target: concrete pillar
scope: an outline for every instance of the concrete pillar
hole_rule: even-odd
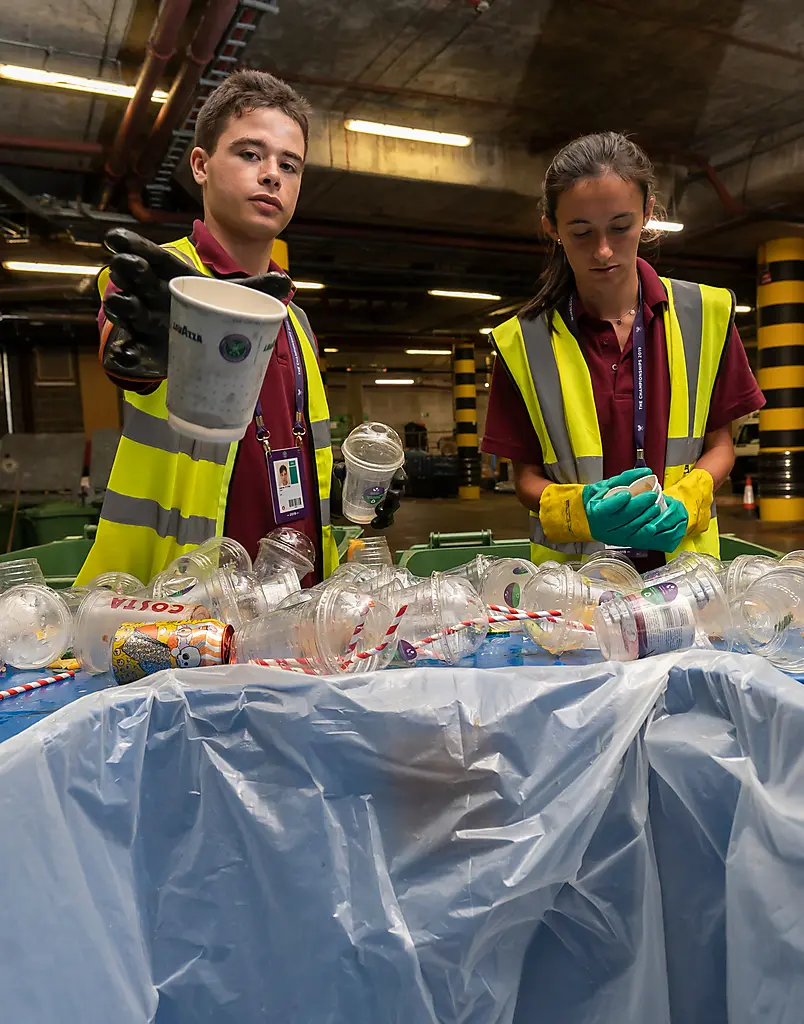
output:
[[[759,463],[761,520],[790,521],[804,519],[804,237],[776,239],[760,246],[758,256],[757,318],[758,332],[758,380],[768,402],[760,412],[760,446]]]
[[[456,342],[453,351],[453,376],[454,408],[459,465],[459,497],[463,499],[475,500],[480,497],[480,460],[478,448],[476,379],[475,370],[474,344],[466,342]]]
[[[350,427],[353,429],[364,422],[364,415],[362,378],[360,374],[353,372],[346,373],[346,392],[347,414],[350,419]]]

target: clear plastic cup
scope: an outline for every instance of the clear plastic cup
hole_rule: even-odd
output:
[[[366,581],[360,588],[369,595],[376,598],[396,612],[399,606],[397,599],[399,592],[416,585],[419,581],[407,568],[395,566],[384,566],[373,578]]]
[[[233,282],[207,277],[180,277],[170,281],[171,302],[166,401],[170,426],[184,436],[215,443],[230,443],[241,440],[250,424],[280,326],[287,315],[286,307],[276,298]]]
[[[4,562],[0,562],[0,594],[15,586],[23,584],[32,584],[44,587],[46,583],[41,567],[35,557]]]
[[[724,593],[717,576],[710,565],[703,562],[671,579],[665,579],[635,594],[624,594],[601,604],[594,613],[594,625],[603,655],[607,660],[632,661],[659,654],[699,647],[729,651],[733,642],[732,616]]]
[[[599,605],[623,594],[638,592],[642,586],[642,577],[628,561],[620,558],[603,555],[583,564],[577,573],[566,563],[544,568],[525,586],[520,606],[533,611],[559,610],[566,619],[577,620],[587,625],[592,625],[594,612]]]
[[[210,538],[198,547],[177,557],[167,568],[178,575],[193,575],[202,578],[218,570],[232,569],[246,571],[252,571],[252,561],[246,549],[237,541],[232,538],[222,536]]]
[[[778,564],[804,567],[804,550],[794,550],[782,556]]]
[[[600,651],[600,644],[594,629],[584,628],[581,623],[568,620],[543,620],[526,620],[523,624],[524,630],[537,645],[549,653],[557,656],[573,651]]]
[[[366,590],[384,567],[376,567],[364,565],[356,562],[346,562],[339,565],[328,578],[310,589],[323,590],[336,585],[350,584],[364,591]]]
[[[362,424],[353,430],[342,444],[341,448],[346,467],[342,498],[344,516],[353,522],[361,524],[370,523],[375,516],[377,506],[384,498],[394,474],[404,463],[404,447],[398,434],[391,428],[381,423],[371,422]]]
[[[232,646],[231,661],[240,663],[252,661],[289,662],[289,666],[315,674],[360,673],[384,668],[392,659],[396,650],[397,636],[390,638],[386,648],[365,658],[350,658],[348,649],[360,620],[364,619],[364,627],[359,635],[356,652],[366,653],[383,642],[393,616],[388,606],[360,592],[357,588],[345,584],[322,590],[310,589],[286,600],[282,606],[236,630]]]
[[[252,572],[230,568],[215,571],[203,576],[183,575],[166,570],[152,581],[153,596],[161,600],[179,600],[185,603],[201,605],[209,610],[207,617],[212,617],[237,627],[264,614],[269,610],[266,595],[257,576]]]
[[[75,638],[74,653],[84,669],[92,673],[106,672],[111,666],[110,645],[115,632],[124,622],[148,622],[187,621],[211,618],[207,606],[167,599],[134,597],[119,595],[106,590],[96,590],[90,592],[82,602],[75,617]]]
[[[763,656],[780,669],[796,674],[804,673],[804,566],[788,563],[774,568],[750,585],[741,600],[736,603],[737,623],[742,638],[751,652]]]
[[[349,561],[378,569],[384,566],[393,566],[393,560],[388,543],[384,536],[362,538],[351,543],[349,554]]]
[[[254,572],[261,579],[268,579],[288,569],[292,569],[296,571],[300,580],[314,570],[316,555],[315,547],[311,539],[299,531],[287,526],[280,526],[260,540],[258,554],[254,564]]]
[[[296,569],[287,569],[283,572],[279,573],[268,579],[261,579],[260,586],[266,601],[266,611],[270,611],[277,607],[288,598],[301,591],[300,579]]]
[[[488,634],[488,612],[484,601],[468,581],[459,577],[437,573],[409,589],[399,591],[396,597],[399,607],[407,604],[407,611],[398,625],[399,651],[403,660],[432,659],[454,664],[476,652]],[[421,644],[424,639],[434,637],[431,643]],[[468,626],[460,625],[467,621],[472,623]]]
[[[61,590],[58,592],[67,605],[72,615],[75,616],[83,600],[90,592],[89,586],[74,586]]]
[[[725,570],[722,581],[727,599],[731,602],[742,598],[749,586],[768,572],[779,567],[780,563],[777,559],[767,556],[746,554],[737,556],[728,566]]]
[[[38,669],[46,667],[61,657],[71,647],[73,631],[73,619],[67,604],[57,592],[47,587],[33,584],[21,584],[0,596],[0,656],[9,665],[18,669]]]
[[[643,581],[647,584],[655,584],[667,579],[671,579],[690,570],[701,564],[707,564],[719,577],[723,572],[723,563],[713,556],[695,551],[683,551],[673,559],[657,569],[651,570],[643,574]]]
[[[528,560],[514,557],[497,557],[480,554],[469,562],[446,571],[443,575],[460,577],[468,580],[481,596],[487,604],[495,604],[518,608],[525,585],[539,574],[541,569]]]
[[[145,586],[139,579],[128,573],[111,571],[96,575],[87,585],[89,590],[104,589],[120,594],[138,594],[144,591]]]

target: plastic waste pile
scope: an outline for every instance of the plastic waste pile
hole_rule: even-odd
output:
[[[369,537],[352,545],[349,558],[325,581],[304,591],[300,582],[314,569],[315,551],[307,536],[285,525],[262,539],[254,566],[247,551],[232,538],[216,537],[183,554],[147,584],[126,573],[104,573],[85,586],[56,591],[47,587],[39,565],[32,558],[0,565],[0,658],[12,668],[35,669],[55,664],[67,651],[92,674],[111,670],[118,682],[130,682],[162,669],[253,662],[307,674],[358,673],[418,663],[457,664],[476,653],[487,637],[497,632],[524,631],[528,643],[556,658],[581,650],[606,660],[630,661],[695,647],[758,654],[790,673],[804,672],[804,550],[779,558],[742,554],[729,563],[688,551],[643,576],[623,553],[607,549],[582,563],[547,561],[538,566],[524,559],[479,555],[464,565],[421,579],[393,563],[386,539]]]

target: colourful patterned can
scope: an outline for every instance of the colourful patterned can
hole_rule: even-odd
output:
[[[117,683],[123,684],[139,680],[164,669],[198,668],[229,663],[234,628],[216,619],[181,622],[125,623],[116,630],[111,643],[112,672]]]

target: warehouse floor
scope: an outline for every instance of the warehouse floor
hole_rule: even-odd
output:
[[[492,494],[484,492],[478,501],[461,501],[457,499],[406,499],[387,535],[392,551],[402,550],[414,544],[427,542],[431,531],[444,532],[465,532],[491,529],[496,539],[527,537],[528,533],[527,514],[513,494]],[[804,522],[786,523],[766,523],[744,518],[741,498],[730,494],[727,487],[718,497],[719,520],[721,533],[733,533],[742,538],[782,551],[804,548]]]

